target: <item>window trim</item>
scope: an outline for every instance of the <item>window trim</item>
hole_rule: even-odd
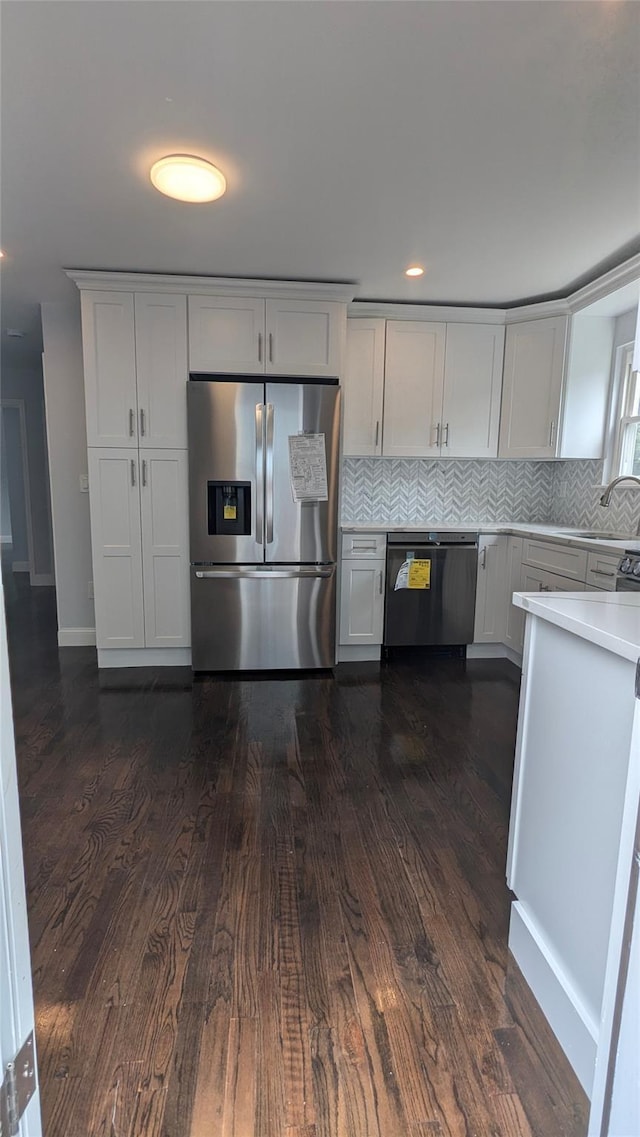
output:
[[[625,452],[627,428],[632,424],[640,424],[640,415],[629,415],[630,403],[630,382],[633,375],[639,376],[636,382],[640,384],[640,373],[633,370],[632,366],[633,360],[634,342],[620,344],[616,350],[613,380],[612,405],[609,457],[605,462],[604,476],[607,482],[620,475]],[[640,490],[640,486],[630,485],[626,488]]]

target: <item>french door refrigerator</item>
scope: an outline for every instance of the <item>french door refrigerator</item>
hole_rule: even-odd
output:
[[[311,668],[332,667],[335,661],[335,618],[340,400],[338,380],[260,381],[253,377],[192,374],[187,385],[189,454],[192,663],[194,671]]]

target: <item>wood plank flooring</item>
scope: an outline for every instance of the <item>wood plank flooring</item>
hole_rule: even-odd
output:
[[[321,675],[195,680],[184,669],[97,673],[92,649],[56,649],[52,590],[21,588],[6,582],[45,1134],[51,1137],[585,1137],[587,1101],[506,950],[509,901],[504,872],[518,688],[518,671],[503,661],[396,661],[378,671],[364,666]]]

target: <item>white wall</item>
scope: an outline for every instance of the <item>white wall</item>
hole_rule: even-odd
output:
[[[20,413],[19,408],[5,405],[1,411],[1,431],[2,463],[0,473],[2,480],[2,505],[3,515],[6,509],[6,520],[3,516],[2,535],[10,534],[12,547],[11,552],[11,563],[14,571],[18,568],[23,571],[29,568],[30,557],[29,553],[27,527],[27,512],[25,492]]]
[[[44,379],[57,591],[58,639],[61,646],[95,642],[95,622],[93,601],[89,598],[88,587],[92,577],[89,495],[80,491],[80,475],[87,475],[87,459],[80,307],[78,303],[45,303],[41,304],[44,353]]]
[[[3,363],[2,374],[2,400],[23,400],[25,410],[25,420],[33,545],[32,583],[53,584],[53,546],[51,529],[48,472],[42,373],[39,367],[23,367],[14,363]]]

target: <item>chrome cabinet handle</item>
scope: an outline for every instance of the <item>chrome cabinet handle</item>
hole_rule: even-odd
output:
[[[136,475],[135,460],[131,458],[131,484],[134,488],[136,484]]]
[[[383,572],[381,568],[379,571],[379,594],[382,595],[383,593]]]
[[[443,445],[447,447],[449,446],[449,423],[446,423],[444,428],[445,434]]]
[[[481,566],[482,570],[486,570],[486,546],[481,549]]]
[[[258,332],[258,362],[262,362],[262,353],[263,339],[262,332]]]
[[[145,412],[141,407],[140,412],[140,430],[141,436],[144,436],[146,432],[145,427]]]
[[[135,422],[134,415],[134,411],[131,407],[129,410],[129,436],[132,437],[134,436]]]
[[[616,573],[612,571],[607,571],[595,569],[590,570],[592,574],[610,578],[615,577]]]
[[[440,449],[441,429],[441,424],[438,422],[436,425],[436,437],[435,446]]]
[[[549,446],[553,446],[554,442],[555,428],[555,421],[552,420],[550,424],[549,439]]]
[[[274,497],[274,459],[273,446],[274,424],[274,409],[273,404],[266,404],[266,455],[265,468],[266,490],[265,498],[266,526],[266,544],[273,543]]]
[[[375,442],[374,444],[377,449],[379,442],[379,437],[380,423],[377,419],[375,427]]]
[[[255,411],[256,471],[256,542],[262,545],[264,538],[264,520],[263,513],[265,460],[264,445],[264,419],[263,412],[264,408],[262,404],[256,404]]]
[[[147,464],[146,459],[142,459],[142,484],[145,488],[147,484]]]
[[[269,331],[269,362],[273,364],[273,334]]]

